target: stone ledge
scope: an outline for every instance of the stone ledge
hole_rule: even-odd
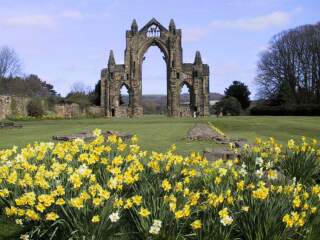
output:
[[[88,141],[93,140],[95,137],[92,132],[93,131],[86,131],[75,134],[67,135],[61,135],[53,136],[52,139],[58,141],[72,141],[78,138],[81,139]],[[122,138],[124,140],[129,140],[132,136],[132,134],[123,133],[116,131],[109,130],[109,131],[102,132],[102,135],[106,138],[112,135],[115,135]]]

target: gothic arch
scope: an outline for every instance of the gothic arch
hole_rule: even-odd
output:
[[[112,50],[110,51],[108,67],[101,71],[101,104],[105,111],[107,116],[112,116],[111,109],[114,109],[114,116],[122,116],[123,112],[117,113],[117,107],[112,100],[114,97],[119,82],[125,82],[130,90],[130,104],[127,110],[126,114],[133,117],[143,115],[142,100],[142,64],[145,53],[153,45],[157,46],[164,55],[164,59],[167,67],[167,112],[168,116],[179,116],[192,115],[195,110],[199,116],[207,116],[209,113],[209,66],[202,63],[200,52],[196,52],[194,63],[183,63],[181,40],[181,30],[176,28],[174,21],[171,20],[168,29],[162,25],[154,18],[139,30],[136,20],[132,21],[131,29],[126,31],[126,46],[124,64],[116,64]],[[188,111],[180,106],[180,85],[186,83],[192,91],[192,108]]]
[[[118,91],[119,97],[119,105],[124,107],[125,106],[129,107],[131,103],[130,95],[131,96],[130,88],[124,81],[120,86]],[[127,105],[124,98],[126,96],[124,95],[123,95],[121,91],[122,91],[123,87],[127,92],[128,99]],[[128,109],[127,110],[128,112]]]
[[[147,39],[143,42],[139,48],[138,53],[138,54],[140,61],[140,65],[141,65],[143,61],[143,57],[150,47],[155,46],[159,48],[160,50],[164,55],[164,59],[166,63],[167,66],[168,64],[167,60],[169,57],[168,50],[165,44],[160,39],[150,38],[152,39]]]

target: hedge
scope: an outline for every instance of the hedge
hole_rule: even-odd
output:
[[[284,105],[274,106],[262,105],[258,105],[254,107],[250,110],[251,115],[261,115],[282,116],[287,116],[285,115],[294,116],[320,116],[320,104],[301,104],[299,105]]]

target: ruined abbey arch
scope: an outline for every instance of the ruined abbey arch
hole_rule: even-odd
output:
[[[141,103],[142,97],[142,64],[145,54],[149,47],[157,45],[163,54],[167,69],[167,115],[175,117],[178,116],[192,116],[195,114],[199,116],[205,116],[209,115],[209,66],[202,63],[200,52],[196,51],[194,63],[183,63],[183,58],[181,42],[181,29],[177,29],[173,20],[171,20],[168,29],[161,25],[157,20],[153,18],[143,27],[139,30],[136,20],[132,21],[131,30],[126,30],[126,44],[124,64],[116,64],[112,49],[110,52],[107,68],[102,69],[101,74],[101,106],[104,108],[106,116],[125,117],[125,116],[136,117],[143,115],[143,108]],[[184,84],[188,85],[190,96],[190,103],[186,106],[180,102],[180,93],[181,89]],[[128,106],[122,106],[120,96],[120,89],[124,84],[128,90],[129,96],[129,102]]]

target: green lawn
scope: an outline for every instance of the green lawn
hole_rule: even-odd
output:
[[[252,141],[257,137],[262,137],[264,138],[272,136],[281,142],[285,142],[290,138],[298,138],[303,135],[307,137],[320,138],[320,117],[253,117],[249,116],[217,118],[213,117],[192,119],[194,118],[167,118],[163,116],[147,116],[147,117],[136,119],[105,119],[107,118],[91,119],[55,120],[23,121],[19,123],[23,125],[23,129],[0,129],[0,149],[9,147],[13,145],[23,146],[34,141],[51,141],[51,137],[55,135],[76,133],[86,130],[91,130],[98,128],[105,130],[114,130],[132,133],[139,136],[142,147],[147,150],[165,151],[172,143],[176,143],[179,151],[184,154],[193,151],[201,151],[206,148],[211,148],[215,146],[209,142],[189,142],[185,138],[187,132],[196,122],[211,122],[231,137],[242,137]]]
[[[183,154],[187,154],[191,151],[201,151],[206,148],[221,147],[208,142],[189,142],[185,138],[187,132],[196,122],[211,122],[231,137],[242,137],[252,141],[257,137],[267,138],[271,136],[284,143],[290,138],[298,139],[303,135],[307,137],[320,139],[320,117],[253,117],[249,116],[217,118],[213,117],[192,119],[194,118],[170,118],[155,116],[149,116],[139,119],[90,119],[56,120],[26,121],[20,122],[24,127],[20,129],[0,129],[0,149],[9,147],[13,145],[23,146],[34,141],[51,141],[52,135],[68,134],[75,133],[86,130],[91,130],[98,128],[105,130],[116,130],[136,134],[139,136],[142,147],[147,150],[165,151],[173,142],[177,144],[178,151]],[[11,239],[8,237],[18,229],[13,224],[7,223],[0,218],[0,239]]]

